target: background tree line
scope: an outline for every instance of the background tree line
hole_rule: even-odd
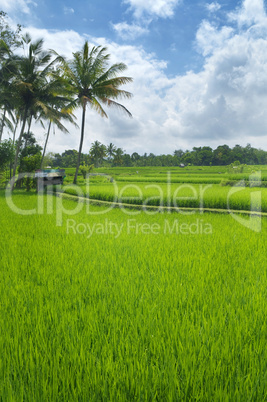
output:
[[[182,165],[207,166],[211,166],[229,165],[239,160],[240,164],[257,165],[262,165],[267,164],[267,152],[263,150],[254,148],[248,143],[244,148],[240,145],[235,145],[232,149],[227,145],[220,145],[214,150],[210,147],[206,146],[202,147],[195,147],[191,150],[184,151],[180,149],[175,151],[171,154],[156,155],[152,153],[140,155],[136,152],[129,154],[111,143],[105,146],[98,141],[94,141],[88,153],[81,153],[81,164],[90,165],[94,164],[95,167],[125,166],[127,167],[134,166],[138,167],[147,166],[178,166]],[[46,166],[66,168],[67,167],[76,167],[77,150],[67,150],[62,153],[48,153],[45,159]]]

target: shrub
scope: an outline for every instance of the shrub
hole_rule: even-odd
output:
[[[91,172],[94,168],[94,167],[93,163],[92,165],[85,165],[85,162],[84,164],[79,167],[81,168],[79,168],[81,172],[84,179],[85,179],[87,174]]]

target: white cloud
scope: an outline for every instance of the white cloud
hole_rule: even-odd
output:
[[[214,3],[206,3],[206,5],[205,5],[207,10],[211,13],[216,12],[221,9],[221,5],[218,3],[216,2],[212,2]]]
[[[153,19],[160,18],[169,18],[173,16],[175,8],[183,0],[146,0],[145,2],[142,0],[123,0],[124,3],[130,5],[130,8],[133,12],[134,17],[139,23],[129,24],[125,22],[115,24],[111,24],[113,28],[121,38],[133,40],[140,36],[148,33],[149,32],[148,28]]]
[[[32,5],[35,6],[37,5],[34,1],[30,0],[0,0],[0,9],[8,13],[13,12],[21,12],[25,14],[30,14],[31,10],[30,6]]]
[[[60,54],[68,58],[72,58],[72,53],[81,49],[82,45],[84,44],[85,38],[80,35],[76,32],[72,30],[61,31],[55,30],[40,29],[35,27],[28,27],[23,29],[23,33],[29,32],[33,40],[41,38],[45,39],[44,40],[44,46],[48,49],[52,49],[56,51]]]
[[[65,15],[72,14],[75,12],[73,8],[65,7],[64,8],[64,13]]]
[[[238,142],[242,144],[252,141],[254,146],[267,148],[267,140],[266,136],[267,118],[265,111],[267,107],[267,40],[260,35],[255,38],[255,31],[233,31],[227,27],[219,29],[204,22],[200,27],[197,36],[198,45],[205,57],[205,63],[203,71],[197,74],[192,72],[184,76],[176,78],[176,83],[168,92],[168,98],[171,112],[169,119],[165,123],[174,136],[179,135],[195,144],[216,144],[226,142],[233,145]],[[243,20],[244,7],[237,14],[238,19]],[[263,13],[262,18],[266,18]]]
[[[141,0],[124,0],[124,3],[129,4],[131,9],[134,10],[135,17],[139,18],[145,14],[157,17],[166,18],[173,16],[175,7],[180,3],[180,0],[145,0],[147,1]]]
[[[121,22],[123,23],[112,24],[113,29],[117,32],[118,35],[124,39],[128,39],[133,40],[142,35],[148,33],[148,29],[144,27],[139,26],[141,25],[131,24],[131,25],[125,22]]]
[[[229,16],[230,20],[236,21],[239,25],[239,26],[255,24],[262,24],[266,23],[266,17],[264,5],[264,0],[244,0],[242,4],[241,9],[239,8],[234,12],[230,13]]]
[[[223,47],[225,43],[234,33],[234,28],[225,26],[219,29],[213,24],[206,20],[204,20],[200,25],[196,35],[196,42],[197,48],[199,52],[206,56],[214,51],[215,49]]]

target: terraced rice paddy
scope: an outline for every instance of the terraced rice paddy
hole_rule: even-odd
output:
[[[41,401],[76,400],[96,401],[101,400],[127,401],[132,400],[188,400],[216,401],[249,400],[266,401],[266,375],[267,371],[266,338],[267,327],[266,290],[266,220],[262,220],[261,232],[255,232],[234,221],[231,216],[209,214],[188,216],[164,213],[150,216],[143,212],[133,217],[115,208],[106,214],[102,208],[91,206],[89,215],[84,205],[79,213],[72,216],[63,213],[62,227],[56,225],[56,199],[51,196],[44,196],[44,212],[49,205],[48,213],[21,216],[7,207],[3,192],[0,197],[2,237],[0,248],[1,279],[0,284],[1,309],[0,320],[0,393],[2,401],[35,400]],[[14,204],[21,209],[30,210],[37,207],[37,195],[18,192],[13,197]],[[78,206],[69,201],[61,201],[65,211],[72,210]]]
[[[199,210],[205,208],[225,209],[229,208],[235,210],[251,210],[267,212],[267,189],[255,187],[250,188],[244,187],[224,187],[214,184],[201,184],[197,185],[192,183],[182,184],[173,183],[165,184],[157,182],[151,183],[133,183],[129,182],[97,183],[90,182],[86,185],[75,187],[69,185],[64,188],[64,192],[75,195],[88,196],[93,199],[112,202],[119,202],[131,204],[160,206],[183,207],[191,207]],[[254,201],[251,203],[251,196]]]
[[[199,213],[188,214],[167,212],[150,214],[145,211],[110,209],[77,203],[48,195],[41,196],[16,189],[8,206],[4,191],[0,191],[1,225],[0,268],[0,400],[7,401],[225,401],[266,401],[267,365],[266,339],[267,327],[267,267],[266,244],[267,222],[266,218],[240,216],[239,222],[230,215]],[[243,208],[249,204],[251,193],[261,191],[263,210],[266,205],[265,188],[245,188],[233,195],[233,202]],[[205,192],[204,205],[210,205],[214,193],[214,205],[232,189],[214,185]],[[89,190],[108,198],[112,194],[112,183],[94,183]],[[143,192],[143,197],[155,196],[155,188],[145,188],[147,183],[139,184]],[[257,231],[244,223],[254,220],[259,224]],[[179,195],[192,196],[192,189],[184,188]],[[127,197],[137,196],[130,187],[124,190]],[[87,190],[86,185],[80,190],[85,194]],[[177,184],[171,186],[172,196]],[[165,183],[160,183],[164,195]],[[193,185],[197,192],[200,187]]]

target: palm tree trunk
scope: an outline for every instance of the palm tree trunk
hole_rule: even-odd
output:
[[[17,119],[15,127],[13,134],[13,139],[12,143],[14,147],[15,142],[16,132],[19,121],[19,117],[17,117]],[[12,162],[13,162],[11,159],[10,164],[10,181],[12,177]]]
[[[25,127],[27,119],[27,114],[28,110],[26,109],[25,108],[24,115],[21,130],[18,141],[16,149],[15,159],[14,161],[13,172],[13,176],[17,175],[16,174],[17,164],[19,151],[20,151],[21,142]]]
[[[76,184],[77,183],[77,179],[80,163],[82,149],[84,137],[84,132],[85,120],[86,108],[86,104],[84,101],[83,108],[82,118],[81,135],[80,144],[79,149],[77,162],[75,175],[74,179],[73,184]]]
[[[27,146],[28,140],[31,126],[32,120],[32,114],[31,114],[28,125],[28,131],[25,139],[25,143],[24,150]]]
[[[14,146],[15,142],[16,132],[18,125],[19,121],[19,117],[17,117],[17,119],[13,134],[13,138],[12,143]]]
[[[51,127],[52,121],[50,120],[48,128],[48,130],[45,143],[42,156],[41,165],[40,164],[41,169],[43,168],[44,158],[46,151],[46,149],[49,137]]]
[[[6,106],[4,109],[3,119],[2,117],[0,132],[0,144],[1,142],[2,136],[5,122],[6,110]]]

